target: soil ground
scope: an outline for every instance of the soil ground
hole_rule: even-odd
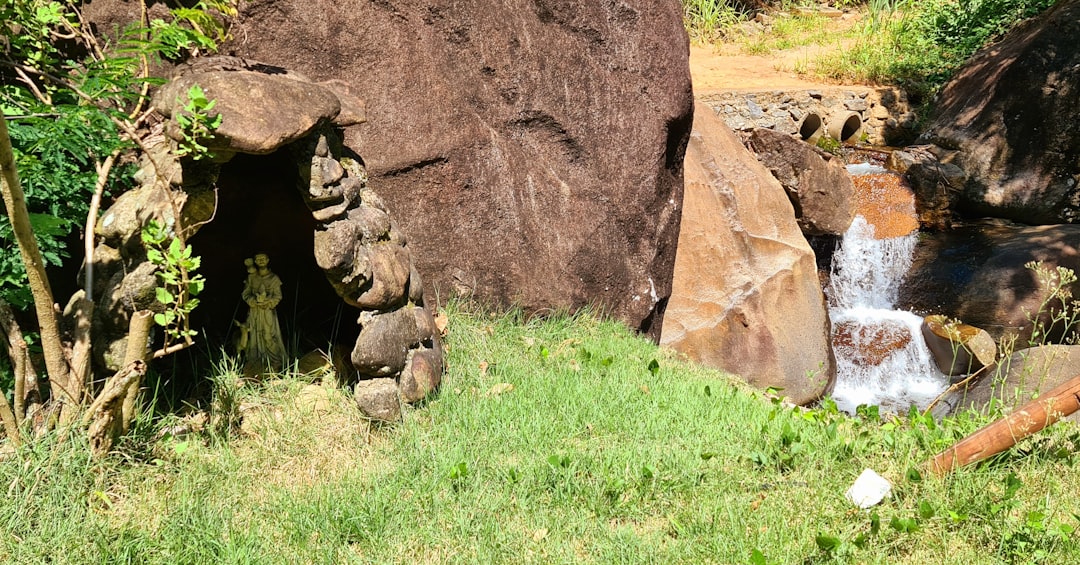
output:
[[[795,69],[826,52],[843,48],[845,42],[840,40],[829,44],[800,46],[763,55],[747,55],[737,40],[713,45],[692,45],[690,52],[690,67],[695,95],[699,96],[730,90],[800,90],[834,88],[840,85],[823,81],[817,77],[795,73]],[[848,29],[858,21],[858,14],[849,14],[842,18],[826,19],[826,26],[838,33]]]

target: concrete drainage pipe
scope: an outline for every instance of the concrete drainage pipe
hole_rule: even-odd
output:
[[[829,117],[826,123],[826,130],[829,136],[841,142],[857,141],[858,137],[862,130],[862,117],[857,113],[844,110],[839,110],[832,113]]]
[[[823,121],[820,115],[816,113],[810,112],[804,117],[799,126],[799,135],[802,140],[815,145],[824,132]]]

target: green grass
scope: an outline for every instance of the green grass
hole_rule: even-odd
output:
[[[691,40],[698,43],[708,43],[719,40],[731,27],[743,20],[744,16],[733,3],[723,0],[683,0],[684,21]]]
[[[765,55],[778,51],[813,45],[825,45],[836,42],[847,36],[847,32],[837,33],[828,28],[829,19],[819,15],[805,15],[793,14],[784,16],[777,16],[770,25],[767,33],[750,36],[741,41],[741,49],[744,53],[752,55]]]
[[[728,2],[713,0],[684,0],[685,21],[691,38],[703,42],[733,41],[748,55],[767,55],[783,50],[812,45],[836,45],[795,70],[803,74],[815,75],[829,81],[858,84],[895,84],[904,87],[916,101],[928,101],[964,62],[981,47],[1001,37],[1016,24],[1049,8],[1055,0],[853,0],[837,3],[842,7],[861,10],[860,23],[849,29],[823,17],[789,15],[778,12],[764,33],[745,35],[731,32],[744,16],[735,19],[707,18],[700,14],[718,12],[741,14]],[[795,2],[773,2],[772,8],[794,8]]]
[[[1076,428],[1061,424],[988,463],[938,479],[918,473],[924,461],[983,422],[969,417],[939,423],[916,416],[880,419],[870,409],[855,419],[837,413],[830,403],[813,411],[789,408],[721,374],[686,364],[615,324],[584,315],[525,320],[521,315],[494,315],[450,307],[449,370],[439,394],[421,406],[407,409],[400,425],[374,427],[360,416],[345,391],[316,388],[323,404],[300,401],[313,393],[302,378],[289,377],[232,392],[247,422],[244,431],[155,439],[155,432],[180,420],[149,422],[113,457],[94,463],[79,442],[41,442],[0,464],[6,500],[0,507],[0,561],[16,563],[508,563],[924,563],[1075,562],[1080,552],[1074,532],[1080,507],[1071,497],[1080,487],[1074,467]],[[870,514],[853,508],[842,494],[866,466],[894,481],[894,495]]]

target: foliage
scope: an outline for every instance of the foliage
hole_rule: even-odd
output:
[[[176,60],[211,49],[228,34],[221,17],[236,14],[232,2],[224,0],[203,0],[190,7],[172,8],[169,20],[158,19],[126,29],[106,53],[84,24],[79,11],[82,2],[71,0],[14,0],[0,5],[0,74],[0,109],[9,120],[12,142],[38,241],[46,265],[58,265],[69,258],[70,236],[84,223],[99,172],[97,166],[116,151],[132,147],[129,132],[121,131],[121,125],[134,126],[146,93],[144,88],[151,80],[145,73],[147,63],[162,59]],[[1,218],[0,230],[0,297],[22,309],[30,305],[24,270],[6,217]],[[122,167],[111,174],[108,187],[117,193],[129,187],[131,168]],[[210,124],[194,114],[194,131]]]
[[[726,29],[743,20],[745,16],[740,11],[730,0],[683,0],[684,22],[692,40],[707,43],[719,39]]]
[[[197,331],[190,329],[189,316],[199,302],[197,297],[204,288],[205,280],[203,276],[195,273],[201,263],[201,258],[192,254],[192,247],[183,244],[180,239],[171,235],[168,227],[155,221],[150,221],[142,231],[141,238],[147,252],[147,259],[158,268],[157,272],[161,285],[156,290],[156,300],[164,306],[164,311],[154,314],[154,322],[165,328],[166,338],[164,349],[168,349],[172,343],[183,342],[190,344]]]
[[[91,308],[76,308],[66,321],[75,328],[74,341],[64,341],[53,307],[56,299],[48,285],[44,265],[61,263],[73,230],[85,220],[86,244],[92,250],[97,208],[106,187],[123,188],[127,181],[116,182],[116,163],[124,151],[140,144],[138,129],[149,114],[144,109],[148,90],[150,62],[164,58],[178,59],[212,48],[227,35],[220,18],[234,13],[231,0],[203,0],[171,10],[168,20],[144,21],[121,32],[112,44],[104,46],[85,23],[79,0],[13,0],[0,5],[0,108],[4,121],[0,141],[5,159],[4,185],[9,214],[0,219],[0,243],[9,253],[0,254],[0,298],[24,308],[35,307],[47,375],[40,381],[41,392],[25,391],[14,400],[15,410],[3,410],[5,428],[13,445],[20,439],[19,423],[28,417],[26,398],[59,407],[59,418],[36,418],[27,431],[38,436],[57,425],[65,427],[75,422],[81,403],[92,399],[90,367],[91,320],[86,319]],[[167,304],[160,321],[166,326],[166,348],[154,355],[168,353],[170,340],[190,346],[193,334],[185,317],[198,302],[191,298],[202,288],[202,278],[191,274],[199,264],[182,240],[171,240],[167,247],[160,233],[152,233],[148,255],[159,258],[165,287],[158,289],[158,299]],[[107,451],[118,432],[130,424],[129,404],[138,392],[138,383],[122,389],[124,418],[119,426],[98,426],[96,411],[79,420],[90,426],[96,453]],[[216,123],[204,113],[214,105],[203,97],[189,105],[193,110],[186,132],[203,135]],[[127,379],[139,379],[146,366],[134,363],[121,375]],[[38,373],[29,363],[15,377],[19,384]],[[86,269],[87,299],[92,300],[89,264]],[[33,305],[24,290],[28,270]],[[14,239],[22,253],[12,252]],[[140,0],[144,17],[148,6]],[[122,176],[131,171],[119,166]]]
[[[1001,36],[1020,21],[1038,14],[1052,5],[1055,0],[928,0],[917,2],[909,0],[874,0],[868,4],[869,16],[857,42],[846,51],[825,56],[814,64],[814,71],[831,79],[891,83],[904,85],[914,97],[926,100],[978,49]]]
[[[223,117],[219,114],[212,116],[208,113],[216,106],[216,101],[207,99],[203,90],[199,85],[192,85],[186,93],[187,101],[182,110],[175,117],[180,128],[183,139],[176,150],[176,154],[182,156],[188,156],[195,160],[213,156],[211,152],[203,143],[221,124]]]

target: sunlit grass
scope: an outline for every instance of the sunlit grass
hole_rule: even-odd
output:
[[[246,422],[231,434],[209,431],[183,437],[161,435],[165,422],[147,427],[116,456],[95,463],[78,441],[59,446],[46,441],[0,464],[0,484],[7,486],[5,504],[0,506],[0,561],[16,563],[341,563],[744,563],[759,555],[767,562],[973,563],[1021,561],[1074,562],[1079,555],[1073,529],[1080,511],[1071,496],[1080,486],[1075,467],[1075,429],[1062,424],[989,463],[940,479],[922,475],[922,462],[983,422],[970,417],[938,423],[918,416],[880,419],[870,409],[857,419],[838,414],[830,403],[811,411],[786,407],[722,374],[687,364],[615,323],[585,315],[533,319],[450,306],[449,371],[438,394],[422,406],[406,409],[402,423],[377,427],[364,420],[346,391],[316,386],[292,376],[232,391]],[[894,481],[894,495],[875,509],[877,519],[852,507],[842,494],[866,466]]]

